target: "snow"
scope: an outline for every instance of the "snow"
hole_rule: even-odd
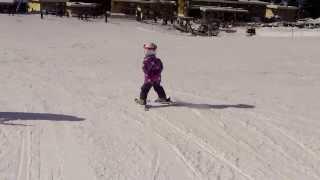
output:
[[[312,29],[304,29],[285,27],[278,27],[274,28],[263,28],[259,30],[257,34],[258,36],[269,37],[286,37],[292,38],[311,37],[320,37],[320,28]]]
[[[71,18],[58,18],[50,16],[41,21],[39,15],[21,16],[0,15],[0,93],[0,180],[56,180],[156,179],[175,180],[179,179],[258,180],[320,180],[320,133],[319,128],[320,86],[319,37],[316,31],[313,36],[271,36],[286,31],[279,29],[257,29],[257,36],[246,38],[244,28],[233,34],[220,34],[220,37],[198,37],[178,32],[168,26],[138,23],[134,21],[121,19],[110,19],[110,23],[105,24],[103,19],[86,22]],[[147,113],[132,100],[138,95],[143,81],[141,66],[143,54],[142,44],[149,41],[153,41],[159,46],[158,55],[164,61],[163,85],[169,95],[179,103],[175,106],[152,108]],[[156,99],[155,93],[151,91],[149,99]]]

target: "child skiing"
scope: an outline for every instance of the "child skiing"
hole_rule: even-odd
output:
[[[166,103],[172,102],[169,100],[171,99],[166,97],[166,94],[163,88],[160,83],[161,83],[161,73],[163,69],[163,65],[161,60],[160,59],[156,57],[156,52],[157,48],[156,44],[152,43],[149,43],[144,45],[144,49],[145,55],[143,62],[143,67],[142,67],[144,74],[144,83],[141,88],[140,97],[141,98],[136,98],[136,102],[141,105],[146,105],[147,96],[151,88],[153,87],[156,92],[157,93],[159,98],[155,102]]]

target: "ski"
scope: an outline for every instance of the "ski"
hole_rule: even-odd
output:
[[[150,107],[148,104],[142,104],[139,98],[135,98],[134,101],[139,105],[144,106],[144,110],[147,111],[149,111]]]

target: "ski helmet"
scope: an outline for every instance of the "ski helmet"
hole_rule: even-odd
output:
[[[156,50],[157,49],[157,45],[155,43],[149,42],[151,43],[144,44],[143,48],[144,46],[144,49],[149,50]]]

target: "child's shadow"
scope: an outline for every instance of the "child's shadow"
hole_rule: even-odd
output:
[[[181,101],[177,101],[171,104],[152,105],[150,105],[150,108],[157,108],[174,107],[185,107],[195,109],[219,109],[234,108],[251,109],[256,107],[252,105],[242,104],[228,105],[222,104],[218,105],[212,104],[203,104],[193,103]]]
[[[86,119],[74,116],[59,114],[40,113],[36,113],[18,112],[0,112],[0,125],[13,125],[24,126],[28,126],[28,125],[12,123],[9,122],[13,121],[20,120],[26,121],[24,120],[36,120],[55,121],[83,121]]]

